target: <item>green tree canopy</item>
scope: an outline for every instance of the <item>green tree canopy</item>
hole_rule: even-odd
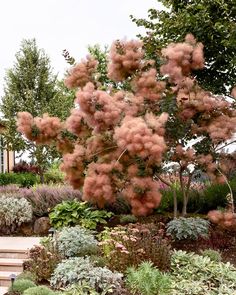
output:
[[[2,97],[1,110],[7,128],[4,138],[7,146],[16,151],[29,151],[31,159],[44,168],[48,161],[58,156],[54,148],[42,145],[38,146],[28,140],[17,131],[16,121],[17,113],[26,111],[31,113],[35,116],[42,116],[45,112],[52,116],[56,116],[62,119],[67,117],[73,105],[74,96],[74,92],[67,90],[62,82],[58,81],[56,75],[53,74],[50,64],[49,57],[45,54],[44,50],[38,48],[35,39],[30,40],[23,40],[20,49],[15,55],[16,60],[12,68],[7,70],[5,80],[4,96]]]
[[[236,85],[236,0],[213,0],[215,1],[203,0],[194,1],[188,0],[159,0],[167,8],[161,11],[154,8],[149,10],[149,15],[148,19],[137,19],[133,16],[130,17],[137,25],[146,28],[146,35],[140,36],[143,41],[147,53],[147,57],[156,60],[158,67],[160,62],[157,52],[171,42],[183,41],[186,34],[191,33],[196,37],[198,41],[204,43],[204,53],[206,62],[206,66],[204,70],[195,72],[198,82],[206,89],[219,94],[229,94],[232,87]]]

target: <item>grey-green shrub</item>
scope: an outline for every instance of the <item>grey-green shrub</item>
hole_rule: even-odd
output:
[[[9,291],[16,292],[20,292],[18,293],[23,294],[23,292],[29,288],[37,286],[36,285],[36,284],[30,280],[26,279],[18,279],[20,280],[15,280],[14,284],[9,288]]]
[[[57,268],[55,269],[50,281],[51,285],[56,288],[70,286],[74,284],[79,283],[86,282],[89,287],[94,288],[98,288],[102,291],[108,287],[109,285],[120,286],[120,283],[122,276],[120,273],[114,273],[105,267],[95,267],[87,256],[86,258],[80,257],[75,257],[77,258],[72,258],[65,260],[58,264]]]
[[[189,239],[194,240],[198,239],[200,237],[207,237],[209,232],[209,228],[210,224],[209,221],[198,217],[196,218],[189,218],[179,217],[181,218],[174,219],[167,224],[167,234],[170,234],[172,238],[179,240]]]
[[[82,227],[78,226],[74,227],[68,228],[63,228],[58,234],[57,239],[57,243],[59,252],[65,257],[83,256],[87,255],[96,254],[98,251],[98,243],[94,236],[92,235],[90,231]]]
[[[191,294],[202,295],[223,295],[236,294],[236,268],[229,263],[225,263],[212,261],[209,257],[204,257],[200,255],[193,253],[188,253],[184,251],[178,250],[180,251],[174,251],[171,260],[171,267],[172,289],[172,295],[187,295]]]
[[[151,262],[144,262],[136,269],[132,267],[127,269],[127,273],[126,284],[127,286],[133,294],[150,295],[165,295],[170,294],[171,288],[171,280],[169,276],[160,272],[157,268],[155,268]]]
[[[31,288],[30,288],[25,291],[24,291],[23,295],[56,295],[56,292],[55,292],[48,288],[44,286],[39,286]]]
[[[37,279],[35,275],[36,274],[31,273],[33,272],[28,271],[24,271],[18,275],[16,279],[16,280],[20,280],[24,279],[29,280],[35,282],[36,282],[36,278]]]
[[[32,207],[30,203],[24,198],[20,198],[12,196],[1,196],[0,199],[0,226],[15,227],[20,226],[22,223],[31,221],[32,217]]]
[[[202,251],[201,250],[201,255],[204,256],[209,257],[212,261],[219,262],[222,260],[221,253],[218,251],[211,249],[207,249]]]

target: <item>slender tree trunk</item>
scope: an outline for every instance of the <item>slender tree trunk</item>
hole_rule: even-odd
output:
[[[174,218],[177,218],[178,206],[177,202],[177,198],[176,189],[174,189],[173,192],[174,208]]]
[[[161,176],[157,175],[155,176],[165,184],[171,188],[173,188],[173,196],[174,206],[173,212],[174,218],[177,218],[178,208],[177,199],[176,188],[174,188],[173,187],[173,183],[171,183],[162,178]]]
[[[188,172],[188,181],[185,190],[185,187],[183,179],[183,171],[181,166],[180,171],[180,175],[179,173],[180,179],[180,183],[181,189],[183,196],[183,200],[182,215],[183,217],[187,215],[187,207],[189,198],[190,188],[192,177],[193,173]]]
[[[39,146],[36,146],[35,151],[36,164],[39,166],[39,171],[40,183],[43,184],[44,182],[44,176],[45,160],[45,156],[43,151],[43,147]]]

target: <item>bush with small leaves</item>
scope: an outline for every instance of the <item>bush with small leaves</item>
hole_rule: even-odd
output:
[[[24,271],[18,275],[17,276],[16,280],[20,280],[24,279],[29,280],[35,282],[36,280],[36,275],[33,273],[29,271]]]
[[[143,262],[137,269],[133,268],[129,268],[127,271],[126,283],[132,294],[151,295],[165,295],[170,294],[171,288],[171,280],[169,275],[164,274],[154,267],[152,263],[148,262]]]
[[[20,292],[18,293],[23,294],[23,292],[29,288],[37,286],[36,285],[36,284],[30,280],[26,279],[16,279],[14,283],[9,289],[10,292]]]
[[[119,287],[121,282],[122,274],[118,273],[114,273],[105,267],[95,267],[88,257],[85,258],[81,257],[75,257],[77,258],[72,258],[63,261],[59,263],[52,276],[50,282],[54,288],[58,288],[65,287],[78,283],[86,282],[89,287],[93,288],[97,291],[101,291],[105,290],[108,286],[113,285],[116,287]]]
[[[58,234],[56,238],[57,242],[58,249],[62,256],[66,257],[83,256],[87,255],[96,254],[98,251],[98,245],[97,241],[89,230],[86,229],[79,226],[75,226],[77,227],[67,228],[63,228]]]
[[[205,257],[209,257],[212,261],[219,262],[222,260],[221,253],[218,251],[211,249],[207,249],[202,251],[201,250],[201,255]]]
[[[190,239],[191,240],[196,240],[200,237],[206,237],[208,236],[210,223],[206,220],[201,218],[187,218],[181,217],[177,219],[174,219],[167,224],[167,234],[170,234],[173,239],[178,240]]]
[[[38,286],[36,287],[30,288],[26,290],[23,294],[24,295],[56,295],[56,292],[55,292],[48,288],[44,286]]]
[[[43,246],[35,246],[29,250],[29,259],[24,262],[24,268],[28,271],[29,271],[35,275],[38,282],[45,281],[49,280],[56,266],[61,260],[59,253],[57,253],[56,249],[49,249]]]
[[[24,198],[19,198],[16,196],[9,196],[5,195],[7,196],[1,196],[0,199],[0,225],[2,229],[5,227],[11,231],[15,231],[22,223],[31,221],[32,219],[32,207],[30,203]]]

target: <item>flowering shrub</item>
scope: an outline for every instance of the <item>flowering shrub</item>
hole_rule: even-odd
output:
[[[209,229],[209,222],[206,220],[196,217],[198,218],[185,218],[181,217],[177,219],[174,219],[167,224],[167,230],[166,232],[172,236],[172,238],[180,240],[187,239],[192,239],[196,240],[200,237],[208,237]]]
[[[236,130],[236,114],[234,105],[223,97],[216,96],[200,87],[194,77],[193,71],[204,68],[203,44],[199,42],[189,33],[182,43],[172,43],[162,50],[160,58],[163,62],[158,74],[153,61],[144,59],[145,53],[140,40],[117,40],[112,44],[108,57],[108,78],[112,80],[110,84],[100,85],[98,69],[98,61],[89,56],[73,67],[66,78],[65,83],[69,88],[77,88],[75,103],[77,105],[65,123],[56,118],[44,114],[42,118],[33,118],[31,114],[24,112],[18,113],[17,129],[30,140],[38,144],[56,144],[58,149],[63,155],[62,171],[66,174],[66,178],[74,188],[83,188],[83,199],[102,207],[109,203],[115,203],[117,196],[122,195],[130,204],[133,215],[148,215],[161,204],[161,195],[157,179],[162,175],[167,163],[173,162],[179,168],[177,170],[183,201],[182,215],[186,214],[189,195],[189,190],[193,174],[191,167],[205,171],[212,180],[220,182],[225,181],[219,172],[219,168],[223,171],[228,168],[222,164],[220,151],[216,152],[218,147],[228,140],[232,139]],[[189,146],[194,138],[194,143]],[[183,181],[186,176],[188,181]]]
[[[77,227],[65,228],[64,228],[57,234],[56,241],[58,248],[58,249],[62,256],[66,257],[81,256],[96,254],[98,251],[98,247],[97,242],[93,235],[87,230],[79,226],[75,226]]]
[[[143,261],[148,260],[150,261],[161,270],[167,271],[170,265],[170,248],[167,239],[164,238],[164,232],[161,224],[157,225],[151,224],[146,225],[138,224],[133,225],[131,224],[125,227],[123,226],[118,226],[112,229],[108,228],[100,234],[100,244],[103,254],[106,258],[109,266],[112,269],[123,272],[130,266],[138,266]]]
[[[34,215],[39,216],[43,216],[48,214],[55,206],[63,201],[68,200],[73,200],[75,199],[80,200],[81,198],[81,194],[79,190],[76,190],[69,186],[56,186],[40,185],[34,188],[24,189],[20,189],[19,191],[19,195],[24,197],[32,204]]]
[[[28,201],[24,198],[20,198],[12,196],[1,196],[0,199],[0,225],[3,230],[5,227],[11,231],[13,231],[22,224],[22,223],[31,221],[32,217],[32,207]]]

